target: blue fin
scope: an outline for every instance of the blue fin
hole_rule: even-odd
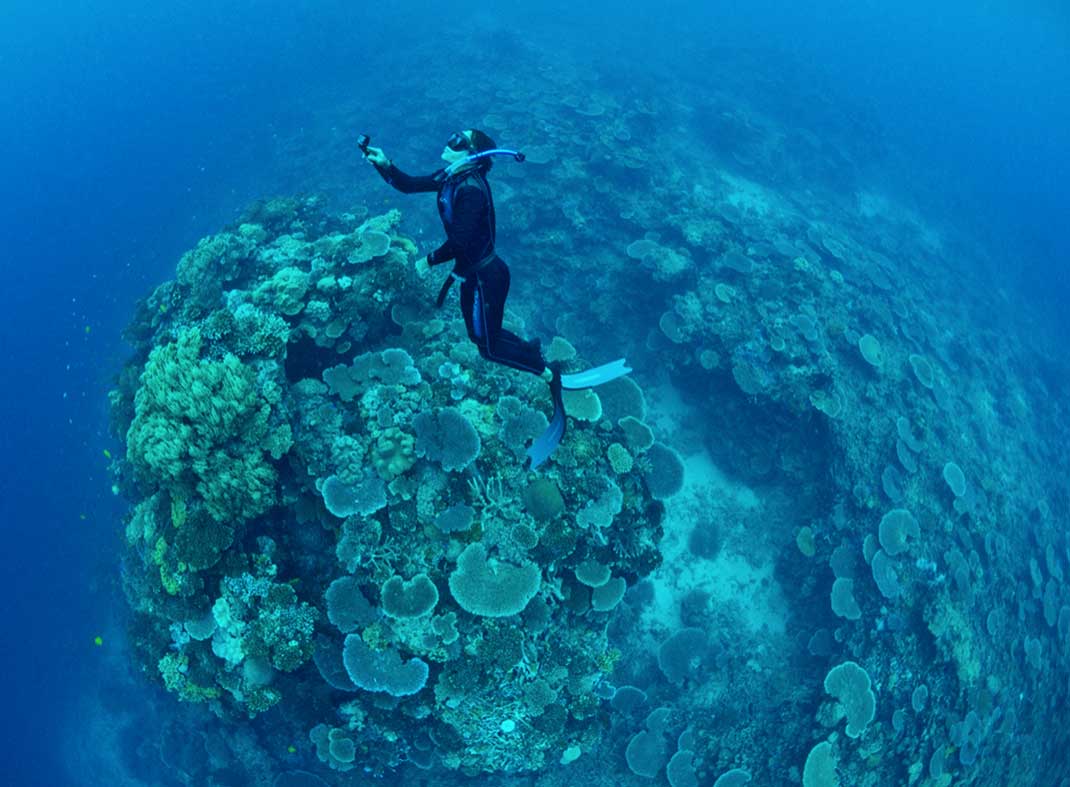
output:
[[[626,365],[625,359],[621,358],[609,363],[574,374],[565,374],[561,376],[561,383],[563,388],[575,390],[580,389],[594,387],[630,373],[632,369]]]
[[[544,431],[527,449],[527,455],[530,461],[530,469],[536,469],[548,459],[564,436],[566,428],[566,415],[561,392],[561,377],[556,374],[554,379],[551,383],[551,390],[554,406],[552,418]]]

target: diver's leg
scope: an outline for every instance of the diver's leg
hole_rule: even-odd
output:
[[[476,299],[481,306],[481,312],[486,333],[486,358],[520,370],[541,375],[546,368],[538,342],[527,342],[502,327],[505,303],[510,285],[510,272],[504,262],[498,259],[476,277]]]

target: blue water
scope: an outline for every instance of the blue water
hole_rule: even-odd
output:
[[[107,455],[121,448],[108,431],[107,393],[130,350],[120,337],[139,299],[174,274],[176,261],[195,241],[232,221],[254,199],[288,193],[325,193],[339,209],[364,200],[372,209],[413,206],[386,189],[356,155],[352,140],[365,129],[414,169],[430,168],[448,132],[466,124],[463,110],[491,113],[496,92],[521,93],[538,82],[535,74],[510,70],[530,41],[546,60],[585,64],[611,92],[669,90],[675,99],[700,101],[719,86],[703,73],[709,61],[760,63],[766,71],[752,107],[787,124],[790,106],[806,127],[848,146],[860,177],[878,182],[936,225],[951,228],[990,252],[992,268],[977,273],[1006,293],[1004,325],[1030,316],[1028,342],[1054,347],[1069,331],[1065,310],[1070,294],[1066,183],[1070,180],[1070,13],[1054,4],[968,3],[868,2],[748,3],[745,11],[687,2],[658,3],[636,10],[610,4],[578,10],[573,3],[494,5],[407,3],[382,8],[346,2],[137,3],[117,1],[88,4],[9,2],[0,36],[0,221],[5,316],[0,341],[5,384],[0,389],[4,442],[0,513],[7,539],[2,554],[5,722],[0,771],[5,785],[119,784],[102,730],[115,718],[151,703],[146,738],[164,718],[169,697],[139,678],[125,645],[119,563],[125,502],[112,493]],[[473,86],[457,114],[425,118],[425,92],[404,93],[424,74],[430,91],[439,70]],[[723,159],[718,140],[686,126],[667,132],[692,162]],[[433,213],[415,210],[407,231],[428,247],[436,241]],[[477,46],[492,55],[497,67],[485,70],[450,54]],[[1052,397],[1066,396],[1065,355],[1049,378]],[[544,143],[537,123],[526,137],[498,141],[522,147]],[[1069,429],[1061,404],[1052,419]]]

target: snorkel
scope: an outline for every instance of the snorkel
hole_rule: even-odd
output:
[[[447,166],[443,172],[444,177],[448,178],[467,165],[488,157],[495,156],[511,156],[518,162],[525,161],[526,156],[522,152],[506,149],[496,148],[471,155],[457,161]]]

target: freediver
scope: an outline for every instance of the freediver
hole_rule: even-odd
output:
[[[474,128],[452,133],[440,155],[446,166],[426,176],[411,176],[399,170],[380,148],[371,146],[368,136],[362,134],[357,146],[386,182],[402,193],[436,192],[439,214],[447,237],[444,243],[416,262],[417,273],[424,277],[432,266],[453,261],[453,267],[438,293],[436,305],[441,307],[455,278],[460,280],[460,303],[467,334],[484,359],[538,375],[549,384],[555,408],[545,432],[527,449],[531,467],[536,468],[548,458],[564,435],[566,419],[561,390],[591,387],[630,372],[622,359],[578,374],[562,375],[559,363],[547,363],[542,356],[540,339],[525,341],[502,326],[510,282],[510,269],[495,251],[495,211],[487,177],[495,156],[508,156],[524,162],[523,153],[498,148],[491,136]]]

